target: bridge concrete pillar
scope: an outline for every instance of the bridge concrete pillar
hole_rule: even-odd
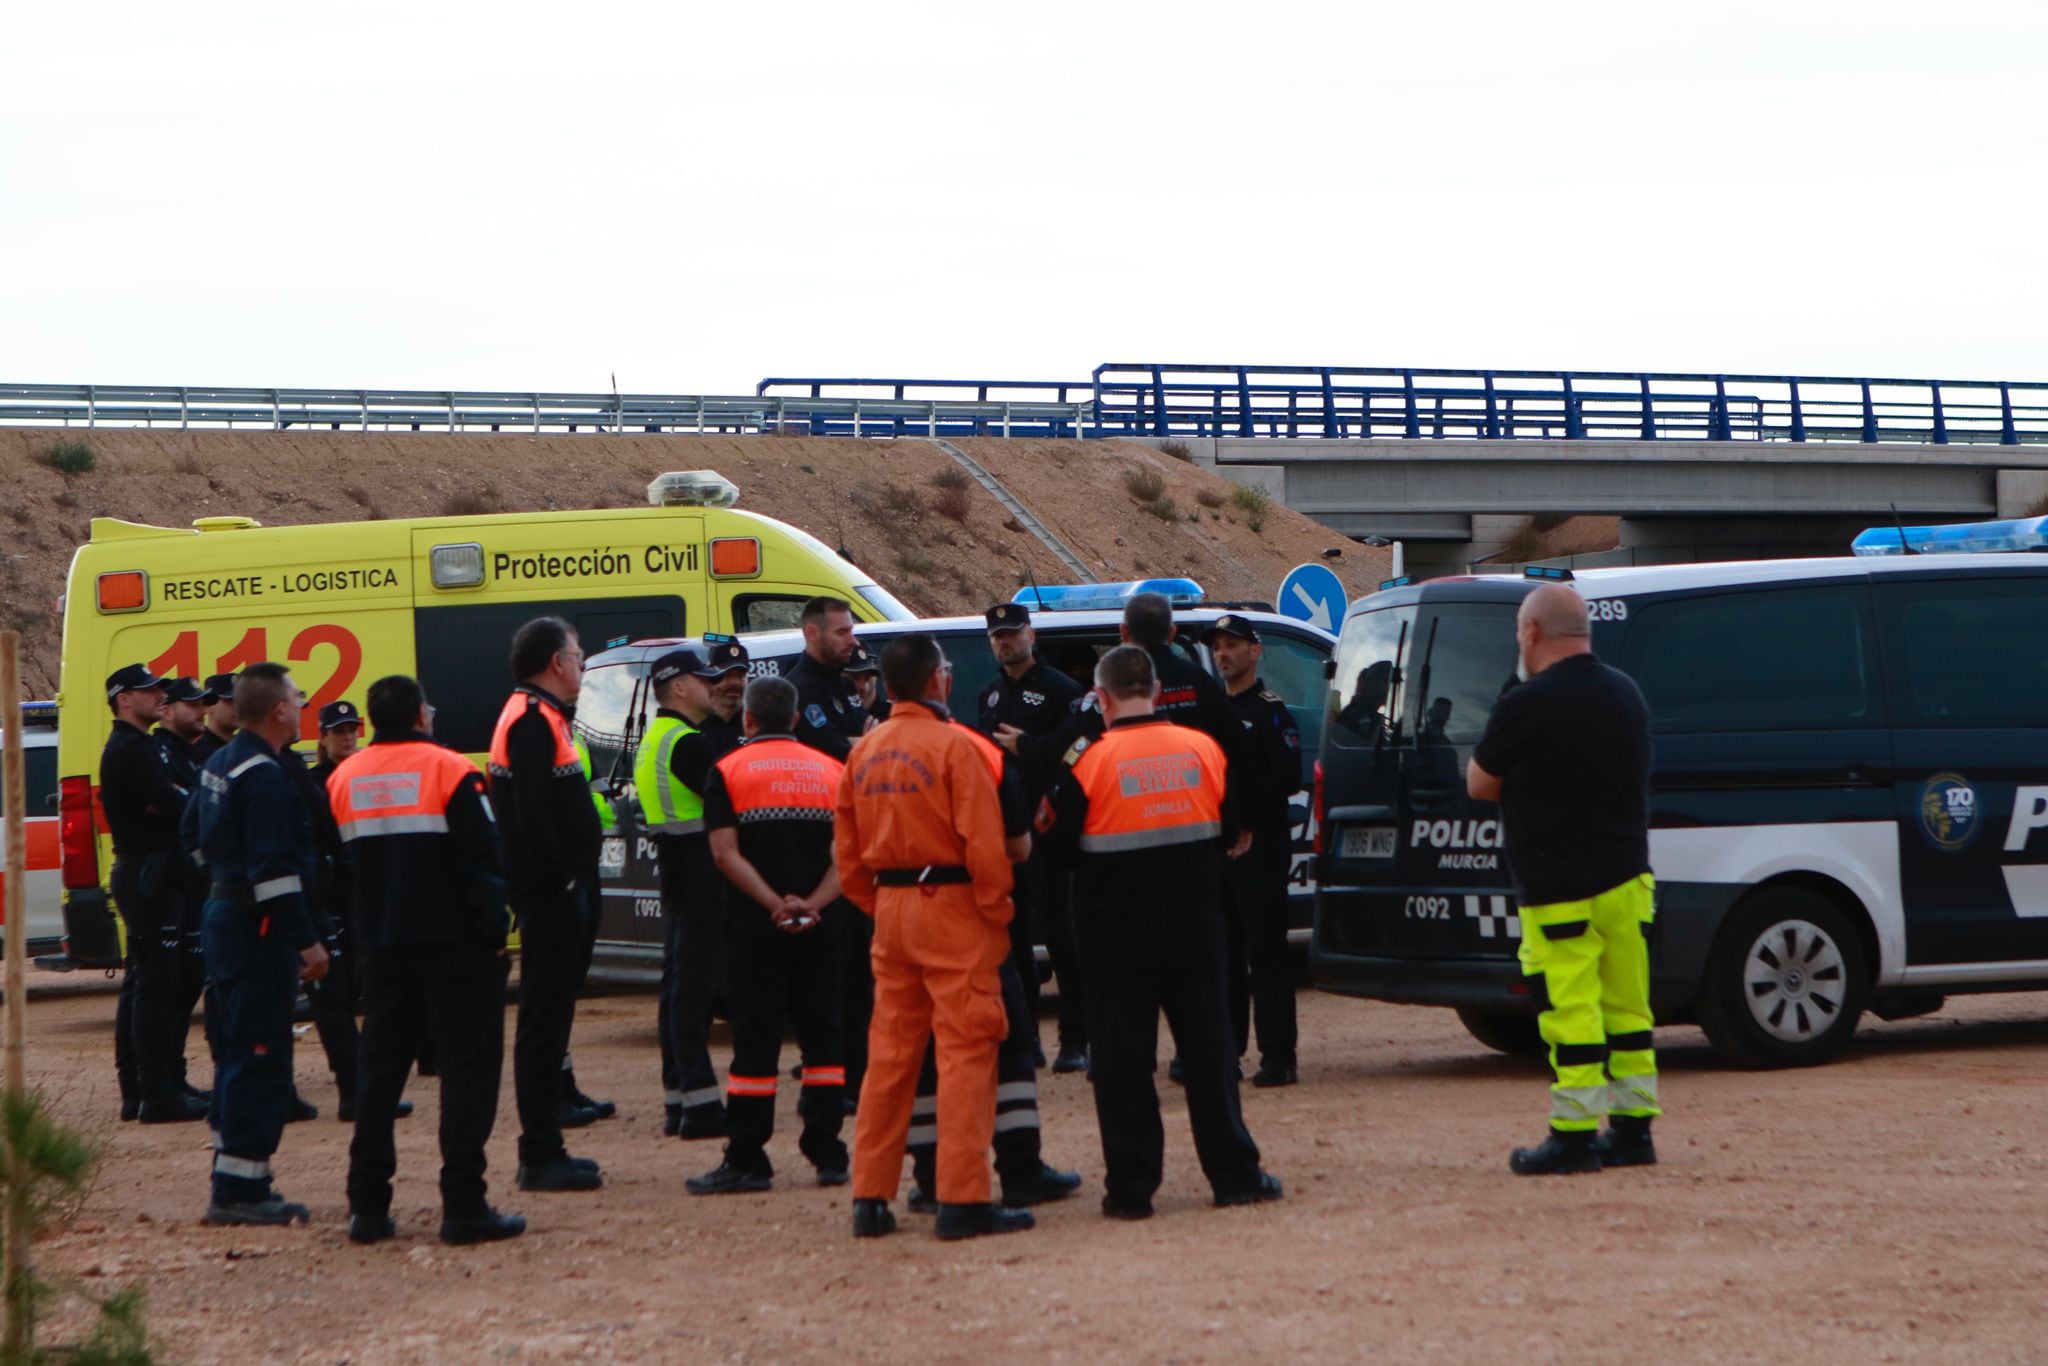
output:
[[[2016,518],[2048,512],[2048,471],[2029,469],[1999,469],[1996,474],[1997,517],[2002,518]]]

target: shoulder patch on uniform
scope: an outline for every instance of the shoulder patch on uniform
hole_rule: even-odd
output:
[[[1082,737],[1075,740],[1062,755],[1062,763],[1069,768],[1074,766],[1087,748],[1091,745],[1092,741],[1090,737]]]
[[[1278,704],[1283,704],[1285,700],[1269,688],[1261,691],[1260,695],[1262,699],[1268,702]]]
[[[827,724],[827,718],[822,706],[816,703],[807,706],[804,712],[805,721],[815,728],[824,728]]]
[[[999,705],[1001,700],[1001,694],[999,689],[990,692],[987,696],[985,704],[990,707],[995,707]]]

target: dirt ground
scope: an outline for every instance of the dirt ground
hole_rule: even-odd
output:
[[[1176,1092],[1165,1086],[1169,1171],[1154,1220],[1124,1225],[1098,1216],[1101,1164],[1085,1080],[1043,1078],[1047,1156],[1084,1172],[1086,1188],[1022,1235],[941,1245],[923,1217],[878,1243],[851,1240],[847,1192],[815,1190],[794,1173],[792,1086],[781,1097],[783,1188],[758,1196],[688,1198],[681,1179],[716,1163],[716,1145],[662,1139],[652,994],[587,999],[575,1031],[579,1076],[593,1093],[618,1099],[622,1115],[572,1136],[576,1150],[603,1161],[610,1184],[595,1195],[523,1195],[510,1187],[515,1133],[509,1078],[491,1151],[495,1202],[530,1219],[525,1238],[481,1249],[445,1249],[435,1239],[434,1089],[415,1083],[421,1113],[400,1125],[399,1240],[366,1250],[345,1241],[344,1146],[316,1046],[298,1055],[299,1086],[329,1114],[289,1129],[278,1162],[282,1189],[313,1207],[312,1228],[234,1232],[200,1226],[208,1161],[203,1128],[116,1124],[108,1031],[115,998],[102,980],[36,978],[29,1011],[33,1076],[63,1116],[104,1139],[105,1163],[76,1223],[38,1246],[41,1263],[104,1288],[146,1283],[149,1322],[168,1361],[364,1363],[592,1358],[623,1361],[1260,1359],[1490,1361],[2021,1361],[2042,1359],[2048,1223],[2047,1001],[2037,996],[1967,998],[1933,1018],[1865,1028],[1847,1058],[1825,1069],[1767,1074],[1722,1069],[1691,1028],[1661,1031],[1667,1075],[1660,1167],[1574,1178],[1518,1179],[1506,1172],[1506,1149],[1540,1135],[1545,1109],[1541,1072],[1472,1044],[1449,1013],[1302,994],[1302,1086],[1244,1093],[1248,1122],[1288,1197],[1272,1207],[1209,1209]]]
[[[24,689],[31,698],[51,698],[58,686],[61,620],[56,606],[75,547],[87,540],[94,516],[181,527],[202,516],[240,514],[274,525],[442,515],[446,513],[644,506],[647,481],[666,470],[717,468],[743,490],[740,505],[793,523],[840,550],[921,615],[979,612],[1029,580],[1052,584],[1072,577],[1059,560],[977,484],[950,493],[935,480],[960,476],[958,465],[929,441],[768,436],[552,435],[4,428],[0,444],[0,625],[24,633]],[[965,444],[1103,579],[1189,574],[1203,583],[1212,600],[1272,600],[1286,570],[1336,547],[1343,555],[1329,562],[1355,596],[1387,577],[1387,552],[1358,545],[1300,514],[1275,505],[1254,516],[1231,500],[1233,483],[1133,442],[997,441]],[[1156,470],[1178,514],[1172,521],[1148,514],[1123,485],[1126,470]],[[67,477],[41,460],[59,439],[85,439],[95,452],[92,470]]]

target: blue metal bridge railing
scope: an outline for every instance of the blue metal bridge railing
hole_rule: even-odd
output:
[[[811,435],[850,435],[1028,436],[1072,438],[1095,434],[1087,431],[1096,395],[1095,381],[997,381],[930,379],[795,378],[770,377],[757,384],[756,397],[775,399],[860,401],[861,411],[848,417],[819,410],[810,420]],[[938,431],[930,432],[918,404],[939,404]],[[966,411],[964,404],[978,405],[980,413]]]
[[[2048,443],[2048,383],[1710,374],[1217,365],[1104,364],[1094,370],[1094,434],[1257,438],[1757,440],[1803,442]]]

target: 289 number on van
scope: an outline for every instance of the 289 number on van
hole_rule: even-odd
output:
[[[1628,617],[1628,606],[1625,600],[1617,598],[1589,600],[1586,605],[1588,609],[1589,619],[1596,622],[1614,622],[1625,621]]]
[[[1415,895],[1406,898],[1404,914],[1409,918],[1433,920],[1448,920],[1450,916],[1451,899],[1443,896]]]

